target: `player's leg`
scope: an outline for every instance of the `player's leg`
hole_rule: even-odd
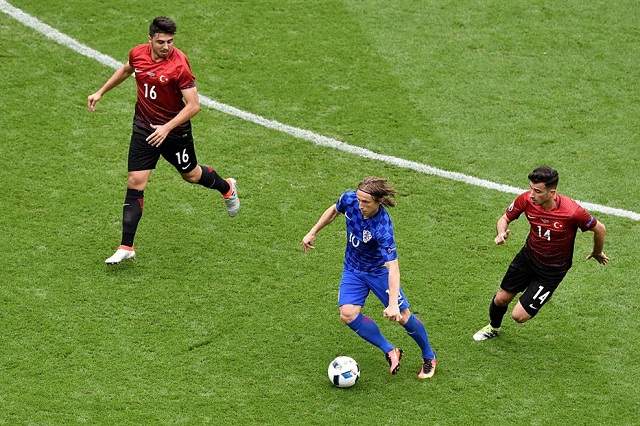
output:
[[[228,181],[219,176],[215,170],[211,167],[206,165],[196,165],[191,171],[185,172],[180,172],[183,179],[191,183],[198,184],[207,188],[216,190],[223,195],[227,193],[231,189]]]
[[[496,293],[492,299],[489,306],[489,324],[480,329],[473,336],[474,341],[481,341],[490,339],[498,336],[500,332],[500,329],[504,316],[508,309],[508,305],[515,296],[515,293],[510,292],[500,288]]]
[[[136,230],[143,213],[144,203],[144,189],[145,189],[152,171],[153,170],[139,170],[128,172],[128,179],[127,192],[125,197],[125,201],[123,205],[123,229],[121,245],[133,247]]]
[[[369,291],[365,283],[357,273],[348,270],[344,270],[339,289],[339,296],[338,300],[340,316],[340,320],[344,323],[363,339],[378,348],[384,353],[386,358],[391,359],[390,366],[390,370],[391,374],[395,374],[398,370],[401,356],[401,351],[393,346],[383,335],[375,321],[369,317],[362,314],[361,310],[364,304]]]
[[[512,319],[518,323],[523,323],[527,321],[533,317],[523,308],[521,300],[520,302],[519,300],[514,307],[512,311]]]
[[[513,299],[515,297],[516,293],[512,291],[508,291],[501,287],[498,290],[492,299],[489,309],[489,314],[490,324],[493,328],[498,329],[501,327],[502,321],[510,303]]]
[[[184,179],[190,182],[199,184],[208,188],[218,190],[222,196],[226,208],[229,215],[233,217],[238,214],[240,207],[240,202],[235,178],[228,178],[224,179],[210,166],[204,165],[200,165],[190,173],[182,175]]]
[[[400,324],[404,327],[408,334],[418,345],[421,350],[423,362],[418,374],[418,379],[424,379],[433,377],[437,363],[436,356],[430,344],[427,330],[422,322],[407,308],[401,311],[402,317]]]
[[[400,323],[405,329],[407,333],[418,345],[421,351],[423,359],[428,359],[432,360],[436,358],[435,352],[433,350],[429,341],[428,333],[422,321],[408,309],[402,310],[402,318]]]
[[[135,257],[134,240],[138,225],[143,213],[144,197],[144,190],[152,170],[149,170],[128,172],[128,185],[123,205],[122,224],[122,236],[120,245],[116,251],[112,256],[105,260],[105,264],[116,264]]]
[[[340,306],[340,320],[344,323],[363,339],[381,350],[384,354],[390,364],[390,373],[395,375],[398,369],[401,355],[401,351],[393,346],[384,336],[381,332],[376,322],[369,317],[361,314],[361,305],[344,304]]]
[[[229,215],[234,217],[238,213],[240,206],[240,202],[238,197],[235,178],[223,179],[212,167],[198,164],[191,132],[190,131],[180,135],[170,135],[162,146],[162,154],[165,159],[175,167],[185,181],[203,186],[210,189],[217,190],[222,196]]]
[[[374,273],[362,274],[370,291],[372,291],[380,301],[385,308],[389,306],[388,270],[384,269],[381,273]],[[405,315],[401,319],[401,323],[409,333],[409,329],[419,332],[418,328],[423,324],[418,321],[411,321],[407,313],[411,314],[409,310],[410,305],[406,297],[402,288],[400,288],[397,302],[402,316]],[[392,374],[395,374],[399,368],[399,363],[403,353],[402,349],[396,348],[393,353],[387,354],[387,358]],[[394,368],[395,362],[394,356],[397,356],[398,365]],[[428,342],[428,338],[426,338],[426,346],[430,349]],[[426,331],[422,325],[422,329],[426,336]],[[408,330],[406,325],[408,320],[409,328]],[[426,352],[429,350],[425,347]],[[434,357],[433,353],[431,356]]]
[[[480,329],[473,336],[474,341],[484,341],[498,336],[504,316],[508,309],[508,305],[512,301],[516,294],[524,290],[530,282],[532,277],[532,272],[522,251],[515,256],[503,278],[500,287],[490,302],[489,311],[489,324]]]
[[[116,264],[135,257],[134,240],[138,225],[143,213],[144,199],[144,191],[152,171],[155,167],[160,155],[160,150],[149,145],[146,141],[149,132],[134,126],[131,137],[128,159],[128,165],[127,188],[123,205],[121,244],[113,255],[104,261],[108,264]]]

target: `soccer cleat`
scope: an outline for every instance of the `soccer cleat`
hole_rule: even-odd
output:
[[[105,262],[106,264],[111,265],[118,264],[124,260],[131,259],[135,258],[135,252],[133,248],[128,246],[121,245],[112,256],[106,259]]]
[[[227,178],[226,180],[230,187],[229,191],[223,195],[223,199],[229,216],[233,217],[237,215],[239,211],[240,207],[240,202],[237,191],[236,180],[233,178]]]
[[[390,367],[390,373],[393,375],[397,374],[400,367],[400,361],[403,354],[403,350],[399,348],[395,348],[384,355]]]
[[[489,324],[476,332],[473,336],[474,341],[482,341],[494,338],[498,336],[501,328],[494,328]]]
[[[433,377],[436,367],[437,363],[437,359],[424,359],[423,364],[420,370],[417,375],[418,379],[425,379]]]

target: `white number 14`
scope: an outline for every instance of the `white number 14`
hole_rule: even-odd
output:
[[[551,234],[550,230],[546,229],[544,233],[541,231],[543,231],[540,225],[537,226],[538,230],[538,236],[542,238],[546,238],[549,242],[551,239]]]
[[[541,295],[540,294],[544,289],[544,287],[540,285],[538,290],[533,297],[533,299],[539,298],[540,304],[543,304],[551,292],[549,291]]]

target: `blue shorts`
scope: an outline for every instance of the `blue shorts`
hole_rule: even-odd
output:
[[[366,299],[371,290],[386,308],[389,302],[388,291],[388,271],[386,268],[380,272],[369,272],[355,271],[344,269],[339,288],[338,302],[338,306],[349,304],[355,305],[363,307]],[[410,305],[401,287],[400,289],[398,303],[400,311],[408,309]]]

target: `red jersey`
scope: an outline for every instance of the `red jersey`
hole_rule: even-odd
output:
[[[533,259],[542,265],[569,269],[572,263],[574,245],[577,229],[584,231],[591,229],[596,225],[597,221],[590,213],[569,197],[557,194],[556,199],[556,207],[551,210],[545,210],[540,206],[533,203],[528,192],[518,196],[507,209],[505,213],[509,221],[515,220],[524,212],[531,227],[526,243],[527,250]]]
[[[152,130],[151,124],[158,125],[165,124],[176,116],[184,106],[181,90],[195,87],[195,79],[186,55],[178,49],[173,47],[168,57],[156,62],[152,59],[151,48],[150,44],[141,44],[130,50],[128,62],[134,70],[137,87],[137,100],[135,108],[134,123],[141,128]],[[188,121],[174,129],[171,133],[190,129],[190,122]]]

